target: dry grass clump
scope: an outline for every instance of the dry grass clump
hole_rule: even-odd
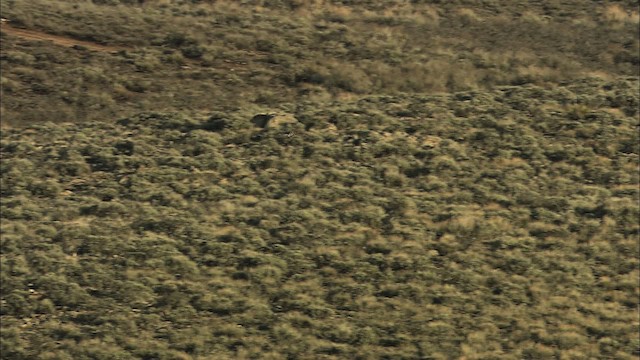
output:
[[[606,6],[602,13],[604,20],[610,23],[615,24],[625,23],[638,25],[640,22],[640,13],[636,10],[627,10],[623,8],[618,4],[612,4]]]
[[[456,10],[456,14],[459,16],[463,23],[468,24],[475,22],[481,21],[482,19],[473,9],[469,8],[460,8]]]

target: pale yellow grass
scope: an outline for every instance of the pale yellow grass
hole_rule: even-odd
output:
[[[626,10],[617,4],[613,4],[606,7],[603,11],[603,16],[605,20],[611,23],[627,23],[636,24],[640,23],[640,15],[638,11],[630,10]]]

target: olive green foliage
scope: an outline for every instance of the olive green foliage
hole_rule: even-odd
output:
[[[249,121],[258,111],[247,109],[197,117],[174,113],[146,112],[110,123],[88,122],[79,125],[46,123],[2,132],[2,227],[0,267],[2,357],[9,359],[537,359],[637,358],[638,354],[638,156],[638,80],[605,81],[592,79],[552,88],[529,85],[441,95],[370,96],[321,105],[306,100],[286,109],[300,122],[260,129]]]
[[[128,116],[141,111],[234,110],[252,102],[272,106],[304,100],[319,102],[362,94],[433,93],[492,88],[497,85],[552,84],[590,76],[612,79],[622,76],[637,76],[640,63],[637,1],[552,1],[537,2],[507,0],[475,1],[398,1],[228,0],[206,1],[167,0],[32,0],[28,1],[0,0],[3,15],[14,26],[122,48],[112,54],[58,46],[48,42],[29,41],[3,33],[1,54],[3,103],[1,109],[5,125],[16,126],[48,120],[57,122],[99,120]]]

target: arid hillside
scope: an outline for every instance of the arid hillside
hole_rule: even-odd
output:
[[[638,305],[640,268],[640,132],[640,19],[637,1],[411,0],[0,0],[0,121],[0,359],[118,360],[323,359],[327,360],[636,359],[640,356]]]
[[[240,109],[251,103],[277,108],[307,100],[320,103],[369,95],[412,93],[431,94],[470,90],[488,90],[498,86],[532,84],[548,88],[591,77],[607,80],[639,75],[639,15],[636,1],[441,1],[317,1],[305,0],[259,1],[195,1],[41,0],[23,1],[1,0],[2,16],[11,21],[3,25],[0,54],[3,124],[15,126],[29,123],[98,120],[107,121],[145,111],[176,111],[190,113]],[[53,37],[51,41],[33,39],[35,35]],[[114,53],[95,51],[102,49],[121,50]]]
[[[356,101],[319,104],[304,102],[273,118],[263,129],[250,121],[263,110],[257,108],[193,117],[178,113],[144,113],[110,122],[36,125],[2,132],[0,312],[3,358],[12,359],[577,359],[600,358],[635,359],[638,355],[638,183],[637,80],[608,82],[591,80],[549,90],[533,85],[502,87],[492,91],[467,91],[446,95],[367,96]]]

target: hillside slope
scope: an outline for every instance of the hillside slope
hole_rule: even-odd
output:
[[[188,1],[180,0],[36,0],[24,1],[0,0],[2,14],[13,27],[50,36],[67,43],[85,44],[74,49],[46,41],[35,41],[1,29],[0,53],[2,104],[0,111],[4,125],[21,126],[42,121],[75,122],[120,118],[144,111],[234,111],[252,103],[270,107],[306,101],[318,103],[364,95],[395,95],[401,93],[436,93],[492,89],[497,86],[532,84],[551,88],[562,83],[595,76],[610,81],[622,77],[639,75],[640,57],[640,18],[637,1],[549,1],[539,2],[507,0],[477,1],[435,1],[247,0]],[[121,49],[114,54],[91,50],[96,48]]]
[[[254,115],[274,109],[256,107],[195,117],[177,113],[144,113],[114,122],[89,122],[79,125],[46,123],[2,132],[2,222],[0,282],[1,352],[6,359],[538,359],[635,358],[639,355],[637,311],[638,287],[638,79],[611,81],[592,79],[552,89],[528,85],[442,95],[366,96],[354,101],[319,105],[309,101],[278,109],[299,122],[261,129],[250,123]]]

